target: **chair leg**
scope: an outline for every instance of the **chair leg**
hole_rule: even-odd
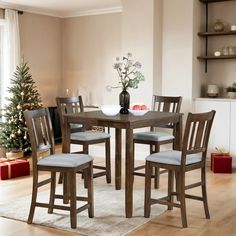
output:
[[[105,143],[105,151],[106,153],[105,157],[106,155],[105,159],[106,157],[105,163],[106,161],[106,179],[107,183],[111,183],[111,168],[110,153],[110,139],[107,139]]]
[[[177,196],[176,197],[179,202],[180,200],[180,194],[179,196],[180,192],[180,183],[179,185],[180,181],[179,178],[179,174],[176,170],[175,173],[175,181]]]
[[[183,173],[179,173],[180,187],[180,193],[179,191],[180,201],[181,214],[182,224],[185,229],[187,226],[186,208],[185,193],[185,174]]]
[[[71,228],[76,228],[77,226],[77,212],[76,195],[76,172],[71,171],[69,175],[70,179],[70,191],[70,216]]]
[[[172,196],[173,189],[173,185],[174,175],[173,170],[169,170],[168,173],[168,202],[173,203],[173,194]],[[173,210],[173,206],[168,206],[168,210]]]
[[[155,168],[154,181],[154,188],[157,189],[159,188],[160,176],[160,172],[159,174],[160,168]],[[154,147],[155,147],[154,150],[152,148],[152,153],[150,154],[160,152],[160,146],[159,144],[155,144]]]
[[[84,143],[83,148],[83,152],[84,154],[88,154],[89,150],[89,149],[88,145],[85,145]]]
[[[89,218],[93,218],[94,216],[94,200],[93,195],[94,197],[93,188],[93,170],[92,163],[91,163],[89,168],[86,170],[87,174],[86,176],[87,178],[88,191],[87,190],[88,196],[88,202],[89,206],[88,211]]]
[[[38,186],[38,172],[37,175],[36,173],[34,177],[33,175],[33,180],[32,195],[31,204],[29,213],[27,223],[30,224],[32,223],[35,210],[36,204],[37,194],[38,188],[37,184]]]
[[[84,154],[88,154],[89,150],[89,149],[88,145],[84,144],[83,147],[83,152]],[[84,170],[82,173],[82,179],[86,178],[85,177],[84,174],[85,176]],[[87,188],[86,183],[85,181],[84,183],[84,187]]]
[[[160,172],[160,168],[156,168],[155,166],[154,171],[154,188],[157,189],[159,188],[159,183],[160,175],[159,170]]]
[[[202,187],[201,185],[202,191],[203,203],[204,205],[205,215],[207,219],[210,219],[210,215],[208,205],[207,195],[206,186],[206,180],[205,167],[201,169],[201,177]]]
[[[55,191],[56,183],[55,185],[56,178],[56,174],[55,172],[51,172],[51,181],[50,194],[50,198],[49,203],[50,207],[48,208],[48,212],[49,214],[53,213],[53,208],[55,197]]]
[[[62,184],[63,180],[63,173],[60,172],[58,183],[58,184]]]
[[[68,197],[69,191],[69,182],[71,181],[68,181],[68,176],[67,172],[64,172],[63,175],[63,202],[64,204],[68,204],[69,200],[69,195]]]
[[[145,172],[145,192],[144,209],[144,217],[148,218],[150,217],[151,203],[150,205],[151,199],[151,181],[152,169],[153,169],[150,162],[146,161]]]

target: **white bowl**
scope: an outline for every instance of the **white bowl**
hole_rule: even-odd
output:
[[[119,105],[102,105],[101,108],[103,114],[109,116],[114,116],[118,114],[121,108],[121,106]]]
[[[142,116],[148,112],[148,110],[135,110],[129,109],[129,112],[135,116]]]

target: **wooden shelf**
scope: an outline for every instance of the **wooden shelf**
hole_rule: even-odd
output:
[[[199,32],[198,35],[203,37],[210,36],[217,36],[232,35],[236,35],[236,31],[226,31],[228,32],[224,31],[226,32]]]
[[[199,0],[200,2],[205,3],[214,3],[219,2],[232,1],[236,1],[234,0]]]
[[[236,55],[231,55],[225,56],[221,55],[223,56],[216,56],[210,55],[212,56],[198,56],[197,59],[204,60],[212,60],[227,59],[236,59]]]

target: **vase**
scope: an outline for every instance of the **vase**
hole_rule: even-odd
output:
[[[225,27],[224,23],[220,20],[217,20],[214,25],[213,28],[215,32],[223,32],[225,28]]]
[[[130,94],[126,91],[128,90],[124,90],[120,93],[119,98],[119,100],[121,108],[120,110],[120,114],[127,114],[130,112],[128,111],[130,104]]]

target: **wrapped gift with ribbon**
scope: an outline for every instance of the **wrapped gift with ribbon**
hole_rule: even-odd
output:
[[[225,151],[221,149],[216,148],[217,152],[213,153],[211,153],[211,170],[215,173],[232,173],[232,157],[229,152]]]
[[[11,159],[5,158],[0,158],[0,180],[2,180],[19,177],[21,176],[25,176],[30,174],[30,170],[29,161],[25,160],[10,158]]]

